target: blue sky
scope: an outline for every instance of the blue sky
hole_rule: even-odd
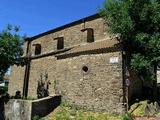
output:
[[[7,25],[9,23],[15,26],[15,25],[20,26],[20,29],[19,34],[22,35],[27,34],[27,37],[31,37],[36,35],[47,31],[52,29],[80,19],[89,16],[98,12],[98,6],[102,7],[103,5],[103,1],[105,0],[0,0],[0,30],[4,29]],[[10,73],[10,69],[9,68],[8,74]]]
[[[9,23],[13,25],[17,25],[20,26],[20,34],[22,35],[26,33],[28,37],[31,37],[41,33],[52,29],[63,25],[74,21],[91,15],[97,13],[98,9],[98,6],[102,6],[104,0],[0,0],[0,30],[4,29],[7,24]]]

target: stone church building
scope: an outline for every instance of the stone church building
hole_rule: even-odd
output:
[[[32,37],[31,38],[27,38],[24,44],[24,53],[22,57],[26,60],[25,65],[21,66],[12,66],[10,78],[9,89],[9,94],[14,95],[18,94],[24,97],[28,97],[39,98],[56,94],[60,94],[65,102],[69,104],[72,104],[80,108],[92,110],[96,110],[100,111],[104,110],[110,112],[115,112],[120,113],[124,110],[126,103],[133,95],[141,92],[141,82],[137,78],[135,74],[130,69],[126,67],[125,53],[119,43],[119,37],[108,32],[108,29],[103,20],[98,13],[94,15],[84,18],[48,31]],[[129,77],[126,81],[126,74],[130,74],[127,76]]]

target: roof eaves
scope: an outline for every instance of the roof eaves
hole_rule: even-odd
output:
[[[31,41],[39,37],[41,37],[48,34],[61,30],[76,24],[86,21],[93,20],[91,19],[99,18],[100,17],[99,13],[94,14],[92,15],[78,20],[67,24],[61,26],[48,31],[42,33],[29,38],[26,40],[30,40]]]
[[[105,50],[109,50],[113,49],[111,50],[115,49],[116,50],[117,49],[118,51],[120,47],[121,49],[120,44],[118,41],[112,40],[114,41],[110,40],[106,40],[104,41],[96,42],[87,44],[82,46],[75,47],[68,51],[64,53],[56,55],[58,56],[62,56],[67,55],[76,54],[80,53],[93,51],[107,49]],[[107,46],[108,45],[104,46],[103,42],[104,43],[106,44],[108,42],[109,45]],[[110,42],[111,41],[113,42]],[[97,44],[99,45],[96,45]]]

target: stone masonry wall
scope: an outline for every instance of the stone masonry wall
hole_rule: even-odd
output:
[[[35,48],[34,44],[41,44],[41,49],[42,47],[41,53],[40,55],[52,52],[57,50],[57,40],[53,39],[59,37],[64,37],[64,48],[65,48],[86,43],[87,39],[87,32],[82,32],[81,30],[85,28],[93,28],[94,30],[94,37],[95,41],[101,40],[103,39],[110,38],[110,34],[107,32],[107,28],[104,24],[102,18],[99,17],[88,20],[86,20],[85,23],[82,21],[77,22],[77,23],[69,25],[70,26],[63,27],[63,29],[56,30],[35,38],[35,39],[31,41],[30,50],[29,50],[31,55],[34,56]],[[49,79],[51,83],[49,86],[49,92],[50,94],[54,93],[53,84],[54,80],[56,77],[56,66],[56,59],[53,57],[46,57],[42,58],[38,58],[31,61],[31,65],[30,72],[29,81],[28,96],[36,97],[37,95],[37,82],[40,78],[40,75],[44,76],[44,74],[48,73],[48,81]],[[22,90],[23,84],[24,79],[25,67],[18,67],[18,68],[13,66],[12,68],[11,75],[11,79],[10,83],[9,92],[11,94],[15,93],[15,90],[20,90],[22,94]],[[26,54],[27,46],[28,41],[26,41],[24,45],[24,52],[23,56],[27,55]],[[41,78],[44,79],[44,77]]]
[[[60,37],[64,37],[64,48],[65,48],[86,43],[87,39],[87,31],[83,32],[80,30],[84,29],[84,23],[82,22],[80,22],[78,23],[63,29],[56,31],[52,32],[52,33],[41,36],[35,39],[31,42],[31,52],[32,56],[34,56],[35,46],[32,45],[37,44],[41,44],[42,48],[41,54],[49,53],[57,50],[57,40],[54,40],[54,38]],[[95,19],[88,21],[85,22],[85,28],[93,28],[94,30],[94,40],[96,41],[101,40],[106,38],[110,38],[110,34],[107,31],[107,29],[106,24],[105,26],[102,18],[98,18],[96,19]],[[27,43],[26,41],[24,48],[24,51],[26,51]],[[24,55],[26,54],[25,52]]]
[[[14,65],[15,66],[12,66],[10,77],[8,91],[10,95],[14,96],[17,91],[21,91],[20,92],[22,96],[23,90],[24,76],[25,71],[25,67],[18,66]]]
[[[122,61],[121,52],[112,52],[114,53],[93,54],[85,55],[81,55],[76,57],[63,59],[58,60],[57,67],[56,92],[62,95],[62,99],[64,99],[66,103],[72,104],[81,108],[93,110],[104,110],[110,112],[116,112],[121,113],[122,111],[123,88],[122,81]],[[113,57],[118,57],[118,63],[110,63],[110,58]],[[89,71],[85,72],[82,70],[83,66],[87,66]]]
[[[54,86],[54,82],[56,78],[56,58],[53,56],[48,56],[50,57],[46,57],[32,60],[31,64],[29,82],[28,92],[28,96],[30,96],[36,98],[37,98],[38,82],[40,82],[41,79],[45,84],[44,87],[47,89],[48,93],[48,95],[51,95],[55,93]]]

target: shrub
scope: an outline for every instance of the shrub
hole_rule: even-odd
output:
[[[40,120],[40,117],[37,115],[33,117],[32,120]]]
[[[133,120],[131,115],[127,113],[128,114],[125,114],[122,116],[123,120]]]

